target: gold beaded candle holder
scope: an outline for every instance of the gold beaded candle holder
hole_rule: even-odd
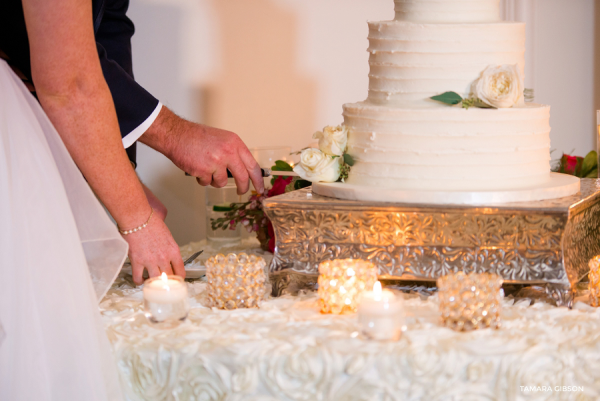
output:
[[[207,260],[206,265],[207,270],[206,274],[208,283],[207,300],[207,306],[222,309],[233,309],[258,307],[260,302],[264,299],[267,291],[267,280],[265,268],[266,264],[263,258],[242,253],[238,255],[231,253],[226,256],[219,254]]]
[[[441,277],[437,279],[440,312],[442,324],[454,330],[461,331],[466,331],[484,328],[499,328],[501,323],[500,315],[501,309],[501,302],[504,296],[501,286],[503,281],[500,276],[490,273],[474,273],[467,275],[462,272],[458,272]]]
[[[334,314],[351,313],[356,312],[357,307],[360,295],[366,290],[371,290],[377,279],[378,270],[373,263],[361,260],[344,259],[321,262],[319,266],[318,291],[321,313],[330,313]]]
[[[588,277],[589,281],[589,299],[590,305],[596,307],[600,306],[600,300],[599,302],[600,294],[600,255],[599,255],[592,258],[589,262],[589,267],[590,269]]]

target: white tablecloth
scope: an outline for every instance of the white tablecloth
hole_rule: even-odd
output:
[[[355,315],[337,316],[319,314],[314,292],[296,297],[287,296],[267,301],[259,309],[229,311],[211,310],[199,304],[206,284],[198,281],[189,284],[192,308],[188,320],[175,330],[158,330],[149,325],[142,312],[142,293],[126,278],[120,277],[101,304],[106,329],[115,353],[124,389],[129,400],[505,400],[600,400],[600,310],[579,302],[570,310],[539,303],[504,301],[502,329],[460,333],[438,326],[437,296],[424,299],[414,295],[406,298],[407,329],[400,341],[383,343],[364,340],[359,334]]]

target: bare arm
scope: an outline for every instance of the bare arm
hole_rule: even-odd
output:
[[[126,229],[139,226],[149,217],[151,209],[140,183],[128,160],[122,145],[117,118],[111,95],[102,73],[96,49],[92,21],[91,1],[69,0],[22,0],[30,45],[32,73],[34,83],[41,105],[56,128],[71,155],[93,189],[122,228]],[[130,245],[130,253],[136,282],[140,282],[144,267],[154,276],[161,270],[171,272],[171,263],[179,274],[185,275],[178,249],[166,227],[160,219],[153,219],[146,229],[124,237]]]

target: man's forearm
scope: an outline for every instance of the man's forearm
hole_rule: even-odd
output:
[[[139,141],[159,152],[163,154],[172,160],[174,151],[180,138],[182,131],[186,129],[189,122],[177,116],[165,106],[163,106],[158,116],[148,130],[140,137]]]

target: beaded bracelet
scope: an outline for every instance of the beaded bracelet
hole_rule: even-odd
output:
[[[151,213],[149,217],[146,222],[142,224],[142,225],[132,229],[126,230],[121,230],[121,228],[117,226],[119,230],[119,232],[123,235],[127,235],[135,232],[140,231],[147,226],[152,216],[154,211],[152,207],[151,209]]]

